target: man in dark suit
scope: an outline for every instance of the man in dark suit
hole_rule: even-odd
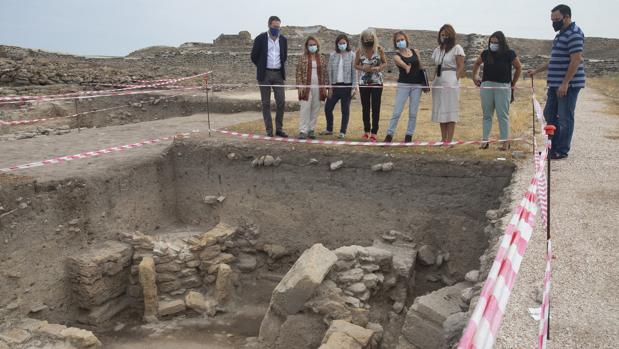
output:
[[[287,135],[283,130],[283,121],[285,102],[285,92],[283,87],[276,87],[273,85],[283,85],[285,78],[285,63],[287,59],[287,40],[280,32],[281,20],[276,16],[270,16],[268,23],[269,30],[257,36],[254,41],[251,56],[252,62],[257,66],[257,78],[259,85],[266,85],[260,87],[263,117],[265,125],[267,136],[273,136],[273,129],[270,106],[271,87],[274,93],[277,108],[275,121],[276,125],[275,132],[276,136],[283,137],[287,137]]]

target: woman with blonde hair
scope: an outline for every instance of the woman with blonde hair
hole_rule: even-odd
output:
[[[442,142],[452,142],[455,129],[455,125],[459,118],[459,97],[460,93],[459,84],[459,80],[464,74],[464,60],[465,54],[462,46],[456,43],[456,33],[453,27],[447,23],[440,28],[438,35],[438,45],[431,56],[436,66],[436,72],[433,84],[432,97],[433,101],[432,112],[432,121],[436,123],[440,123]]]
[[[383,75],[382,71],[386,64],[384,49],[379,45],[377,36],[374,30],[368,29],[361,33],[360,38],[360,46],[356,53],[355,62],[355,68],[362,73],[359,82],[364,128],[363,138],[368,139],[374,143],[377,139],[377,134],[379,127],[380,112],[383,87]]]
[[[296,83],[298,86],[298,96],[300,103],[300,114],[299,139],[315,139],[315,128],[318,114],[321,108],[321,102],[326,100],[328,95],[328,89],[325,87],[328,83],[327,70],[327,60],[320,56],[320,44],[317,38],[310,36],[305,40],[304,53],[299,59],[296,68]]]

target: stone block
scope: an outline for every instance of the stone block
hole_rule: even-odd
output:
[[[144,318],[148,321],[156,320],[158,305],[158,291],[156,281],[155,263],[152,257],[146,257],[139,263],[139,278],[144,300]]]
[[[186,310],[186,306],[184,302],[185,301],[178,299],[180,300],[164,301],[160,302],[159,305],[158,312],[160,316],[166,316],[175,314],[183,312]]]

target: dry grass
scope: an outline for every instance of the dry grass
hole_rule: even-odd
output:
[[[482,117],[479,90],[473,89],[463,89],[461,94],[460,120],[457,124],[454,138],[458,140],[480,140],[482,136]],[[516,100],[511,106],[510,134],[512,138],[525,137],[530,140],[531,131],[532,109],[531,99],[530,80],[520,83],[521,89],[516,91]],[[493,144],[489,150],[480,150],[477,145],[458,146],[448,149],[443,148],[417,147],[390,148],[389,152],[440,153],[467,154],[481,158],[506,157],[509,153],[497,151],[499,145]],[[441,140],[439,125],[431,122],[431,109],[432,105],[431,94],[423,94],[418,114],[414,140]],[[379,134],[379,141],[383,140],[392,114],[393,105],[395,98],[395,87],[385,87],[382,98],[381,115]],[[352,102],[350,119],[348,129],[347,140],[362,141],[363,127],[360,101],[358,97]],[[295,138],[298,133],[298,112],[286,114],[284,123],[286,132]],[[263,121],[255,121],[237,125],[232,128],[236,131],[262,133],[264,129]],[[408,108],[406,105],[404,111],[400,118],[393,141],[403,141],[408,119]],[[334,132],[338,131],[341,116],[338,103],[335,110]],[[316,128],[317,132],[325,129],[324,111],[321,111]],[[495,117],[491,135],[491,139],[498,139],[498,124]],[[528,145],[520,142],[512,145],[512,149],[525,150],[529,149]],[[461,84],[466,87],[475,87],[470,80],[466,79]],[[536,85],[537,91],[543,91],[544,81],[539,81]],[[538,97],[542,103],[543,94],[538,92]],[[330,136],[325,137],[317,136],[321,139],[334,139]],[[374,150],[385,151],[380,148],[369,148]]]
[[[614,115],[619,116],[619,74],[615,74],[604,77],[589,78],[587,82],[589,86],[595,89],[601,93],[608,98],[609,102],[606,111]]]

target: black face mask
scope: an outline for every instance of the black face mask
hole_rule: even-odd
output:
[[[562,29],[564,23],[562,18],[561,20],[555,21],[552,22],[553,28],[555,31],[556,32]]]
[[[365,42],[364,41],[363,46],[367,48],[373,48],[374,46],[374,42],[372,41],[368,41],[370,42]]]

